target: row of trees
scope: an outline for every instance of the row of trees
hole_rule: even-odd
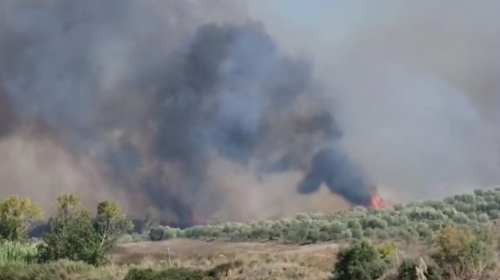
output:
[[[244,223],[218,223],[210,225],[193,227],[183,230],[166,226],[156,226],[147,230],[147,236],[152,240],[161,240],[181,237],[186,238],[221,238],[233,240],[276,240],[295,243],[323,241],[334,241],[365,238],[386,240],[397,239],[410,242],[416,239],[431,239],[445,227],[452,224],[467,225],[476,228],[494,221],[500,218],[500,189],[478,190],[471,194],[459,195],[441,200],[413,203],[382,209],[368,209],[359,207],[346,211],[327,214],[299,214],[293,219],[274,221],[252,221]],[[96,219],[92,219],[88,211],[83,208],[78,195],[64,195],[57,199],[57,214],[50,219],[51,234],[68,228],[79,229],[73,235],[86,235],[85,243],[100,239],[104,241],[97,241],[93,248],[98,245],[105,249],[115,242],[119,235],[130,230],[132,226],[116,203],[102,202],[98,206]],[[32,222],[43,217],[42,212],[39,207],[26,197],[12,196],[0,201],[0,238],[12,241],[20,241],[27,238],[27,232]],[[44,238],[44,245],[52,241],[53,235],[47,234]],[[48,251],[40,246],[40,252]]]
[[[341,212],[326,214],[299,214],[293,219],[274,221],[252,221],[244,223],[221,223],[190,228],[182,230],[165,226],[158,226],[151,229],[149,235],[152,240],[160,240],[180,237],[193,238],[222,238],[232,240],[277,240],[296,243],[322,241],[333,241],[368,238],[373,239],[398,239],[410,242],[416,239],[431,239],[446,226],[454,224],[470,226],[476,228],[490,224],[500,218],[500,189],[483,191],[478,190],[471,194],[459,195],[442,200],[428,201],[395,206],[391,208],[379,209],[370,209],[359,207]]]
[[[33,260],[37,262],[49,262],[64,259],[74,261],[82,261],[92,265],[100,265],[107,262],[106,255],[115,244],[120,236],[133,230],[133,226],[121,209],[120,204],[104,201],[98,204],[96,218],[92,217],[89,211],[83,207],[79,196],[75,194],[59,196],[56,201],[57,205],[57,210],[54,216],[49,219],[49,230],[44,235],[37,247],[37,254]],[[11,196],[0,202],[0,238],[2,242],[26,242],[28,238],[28,229],[33,222],[44,217],[40,208],[27,197]]]

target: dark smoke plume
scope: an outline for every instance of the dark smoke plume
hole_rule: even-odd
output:
[[[355,166],[351,159],[342,150],[337,147],[324,148],[317,152],[312,161],[312,169],[298,185],[298,190],[300,193],[307,194],[317,191],[321,184],[324,182],[332,192],[340,194],[350,202],[356,205],[371,206],[372,200],[370,193],[370,183],[366,181],[367,178],[365,174],[361,173],[361,168]]]
[[[208,215],[233,197],[216,181],[232,171],[213,171],[210,167],[224,159],[253,176],[288,171],[312,172],[306,177],[318,181],[308,186],[298,188],[303,192],[315,191],[323,180],[331,189],[357,204],[366,204],[365,184],[345,154],[341,148],[322,150],[314,157],[311,170],[309,162],[315,151],[336,142],[341,136],[340,129],[334,118],[332,103],[313,74],[313,65],[306,59],[285,54],[268,33],[262,23],[251,19],[230,1],[197,2],[175,0],[161,1],[148,0],[70,1],[49,0],[32,2],[0,0],[0,79],[4,85],[4,91],[0,90],[0,137],[17,139],[15,115],[36,120],[47,127],[46,142],[55,137],[64,141],[54,146],[71,151],[71,157],[61,156],[61,166],[68,160],[76,166],[85,165],[95,180],[79,180],[71,189],[87,194],[89,204],[107,197],[120,198],[131,214],[141,215],[146,206],[152,206],[166,219],[181,221],[193,220],[197,210]],[[48,190],[22,185],[36,200],[36,192],[50,193],[53,197],[70,189],[64,187]],[[85,178],[87,173],[78,171],[76,177]],[[249,187],[234,185],[231,189]],[[53,184],[53,177],[44,179]]]

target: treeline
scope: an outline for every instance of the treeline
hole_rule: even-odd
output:
[[[209,239],[223,239],[235,241],[262,241],[271,240],[288,243],[341,241],[366,238],[380,240],[398,240],[408,242],[412,242],[416,240],[431,240],[445,227],[451,225],[464,225],[474,228],[491,224],[500,218],[500,188],[489,190],[477,190],[469,194],[457,195],[441,200],[418,202],[386,208],[374,209],[359,207],[344,211],[333,213],[301,214],[292,219],[256,221],[251,221],[243,223],[217,222],[207,225],[181,229],[169,226],[161,226],[152,214],[144,218],[144,220],[136,223],[142,226],[135,228],[135,233],[121,235],[117,241],[124,242],[142,241],[147,239],[155,241],[176,238]],[[33,222],[39,220],[43,217],[40,208],[25,197],[12,196],[0,202],[0,238],[15,241],[25,238]],[[131,224],[120,210],[121,220],[127,220],[127,233],[130,233]],[[77,195],[64,196],[73,198],[80,208],[82,208]],[[121,209],[117,203],[104,202],[116,209]],[[41,226],[46,231],[50,231],[53,226],[49,224]],[[12,217],[12,213],[22,213],[21,217]],[[60,201],[62,197],[57,200],[58,207],[62,207]],[[96,224],[95,218],[89,224]]]
[[[345,211],[326,214],[299,214],[293,219],[273,221],[252,221],[244,223],[218,223],[206,226],[198,226],[182,230],[165,226],[157,226],[150,229],[149,234],[151,240],[161,240],[181,237],[200,239],[224,239],[236,241],[248,240],[253,241],[273,240],[291,243],[337,241],[366,238],[380,240],[398,240],[411,243],[417,240],[433,240],[440,231],[450,225],[462,225],[477,228],[483,225],[489,225],[500,218],[500,188],[490,190],[477,190],[470,194],[458,195],[441,200],[420,202],[379,209],[370,209],[358,207]]]

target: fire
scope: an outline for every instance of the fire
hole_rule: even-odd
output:
[[[372,207],[377,208],[383,208],[387,207],[387,205],[379,195],[374,192],[372,192],[371,195],[371,201]]]

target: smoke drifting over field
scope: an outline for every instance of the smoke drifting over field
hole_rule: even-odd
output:
[[[500,32],[499,20],[494,11],[500,7],[499,1],[435,1],[429,0],[408,2],[388,0],[368,1],[317,1],[316,10],[322,11],[322,16],[318,15],[300,32],[302,46],[291,44],[298,41],[280,24],[270,25],[270,32],[292,50],[300,48],[314,54],[318,74],[327,88],[336,88],[331,93],[339,105],[336,111],[337,121],[342,125],[344,134],[343,143],[368,171],[373,179],[401,199],[424,199],[440,197],[477,188],[498,186],[500,181],[499,163],[500,145],[500,85],[497,80],[500,75]]]
[[[29,158],[23,149],[11,151],[10,160],[3,164],[21,170],[32,170],[23,180],[7,172],[1,176],[8,178],[9,185],[4,192],[29,194],[48,206],[51,198],[65,191],[79,191],[90,205],[99,199],[119,198],[131,214],[137,213],[151,205],[167,218],[184,221],[195,218],[196,212],[213,213],[224,209],[231,199],[243,202],[246,198],[230,193],[231,189],[255,188],[255,192],[268,192],[257,186],[277,172],[308,171],[311,159],[317,150],[336,141],[340,135],[329,98],[313,74],[313,67],[307,59],[285,55],[261,22],[250,19],[232,1],[214,1],[212,6],[190,1],[39,1],[35,3],[3,0],[1,8],[2,28],[0,32],[1,66],[3,87],[2,134],[4,143],[25,143],[36,153]],[[229,177],[235,168],[242,170],[241,176],[256,178],[253,184],[233,185],[221,178]],[[337,190],[346,193],[358,188],[367,191],[364,185],[351,185]],[[228,170],[212,171],[217,162],[229,163]],[[288,189],[294,191],[299,180],[286,182]],[[46,158],[41,161],[39,153],[45,153]],[[28,132],[23,127],[38,128]],[[343,148],[334,148],[340,154]]]
[[[416,62],[392,55],[383,41],[373,39],[385,34],[386,26],[380,24],[380,29],[361,28],[362,38],[349,37],[344,40],[350,51],[344,53],[332,43],[332,49],[339,49],[337,55],[314,50],[319,43],[312,40],[308,58],[288,52],[298,40],[281,31],[270,21],[250,17],[242,2],[227,0],[210,1],[162,0],[15,1],[0,0],[0,152],[3,156],[0,170],[1,194],[28,194],[48,208],[57,194],[77,190],[89,205],[103,199],[118,199],[131,215],[141,216],[149,206],[171,221],[190,221],[200,215],[206,218],[219,212],[231,219],[264,218],[310,210],[301,203],[308,198],[295,194],[316,192],[322,183],[354,204],[369,205],[372,177],[383,183],[436,185],[457,178],[476,183],[486,178],[488,182],[497,182],[489,149],[497,147],[483,131],[486,123],[478,113],[482,109],[456,92],[435,70],[430,78],[407,69]],[[430,152],[454,158],[451,163],[430,160]],[[464,117],[470,121],[465,131],[460,126]],[[464,72],[458,79],[476,79]],[[324,28],[318,28],[320,36],[329,37]],[[396,171],[399,163],[410,171]],[[394,189],[408,190],[403,184]],[[352,157],[361,160],[365,170]],[[385,13],[374,9],[375,16]],[[481,148],[478,154],[470,147]],[[410,58],[415,50],[407,50]]]

